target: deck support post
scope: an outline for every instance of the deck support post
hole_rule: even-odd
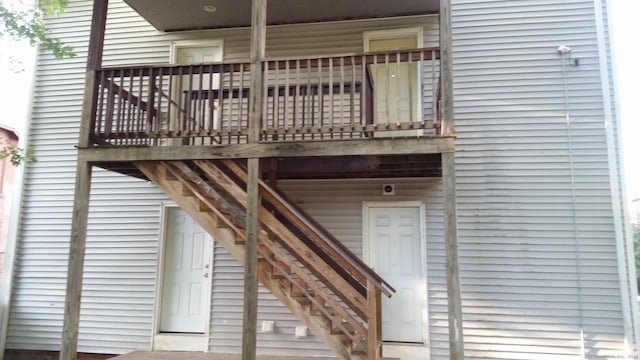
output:
[[[248,173],[247,182],[247,205],[245,250],[244,297],[242,343],[242,360],[255,360],[256,356],[257,308],[258,304],[257,289],[258,283],[257,249],[259,226],[259,179],[260,173],[259,168],[260,158],[252,157],[247,160]],[[248,139],[249,143],[258,143],[260,139],[260,131],[262,118],[263,88],[263,70],[262,65],[265,57],[266,39],[266,22],[267,0],[252,0],[252,29],[251,33],[250,66],[251,75],[249,105],[249,134]]]
[[[60,360],[76,360],[77,348],[83,273],[89,206],[89,202],[92,166],[91,163],[84,161],[78,161],[76,173],[76,185],[75,189],[70,241],[69,254],[69,261],[67,277],[66,298],[64,313],[64,321],[60,354]]]
[[[69,247],[69,254],[64,319],[59,360],[75,360],[77,355],[78,334],[83,276],[88,218],[92,163],[79,157],[77,163],[73,209]],[[94,110],[94,101],[96,89],[95,75],[97,70],[101,67],[108,6],[108,0],[95,0],[93,4],[92,18],[88,49],[85,85],[78,143],[79,150],[85,148],[89,145],[89,138]]]
[[[461,297],[459,265],[459,252],[458,247],[457,222],[455,172],[455,152],[442,153],[442,165],[444,189],[444,214],[446,270],[447,282],[448,316],[450,360],[464,360],[464,350]]]
[[[444,187],[444,220],[445,234],[448,311],[449,338],[450,360],[464,360],[464,347],[459,262],[459,256],[457,226],[456,191],[455,156],[455,152],[444,152],[442,156],[442,172]],[[440,0],[440,48],[441,56],[440,60],[443,121],[442,130],[442,135],[454,135],[454,110],[452,65],[453,67],[451,17],[451,0]]]

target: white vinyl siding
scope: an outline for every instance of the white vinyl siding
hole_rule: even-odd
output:
[[[454,82],[457,143],[457,177],[459,228],[466,358],[492,358],[515,359],[548,358],[579,359],[584,357],[624,355],[623,338],[624,334],[613,228],[606,142],[593,1],[484,1],[460,0],[453,3]],[[559,45],[568,45],[573,49],[572,56],[580,59],[580,67],[567,67],[568,110],[565,105],[561,59],[557,51]],[[432,340],[434,358],[447,358],[446,330]],[[570,127],[566,122],[567,110],[571,119]]]

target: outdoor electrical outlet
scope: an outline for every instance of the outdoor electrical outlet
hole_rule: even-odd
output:
[[[275,322],[273,321],[263,321],[262,324],[262,333],[274,333]]]
[[[295,329],[295,338],[303,339],[308,337],[308,330],[306,326],[296,326]]]

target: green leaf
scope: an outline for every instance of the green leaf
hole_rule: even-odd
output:
[[[65,44],[60,40],[52,36],[43,21],[43,10],[47,15],[58,16],[63,13],[67,5],[67,0],[42,0],[43,9],[35,8],[24,11],[20,11],[8,8],[0,1],[0,36],[7,36],[16,40],[27,39],[32,46],[39,45],[42,50],[50,52],[54,55],[56,59],[70,58],[75,56],[72,47]]]

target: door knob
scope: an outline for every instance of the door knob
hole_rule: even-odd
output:
[[[207,274],[206,272],[204,275],[205,278],[208,278],[209,276],[208,272]]]

